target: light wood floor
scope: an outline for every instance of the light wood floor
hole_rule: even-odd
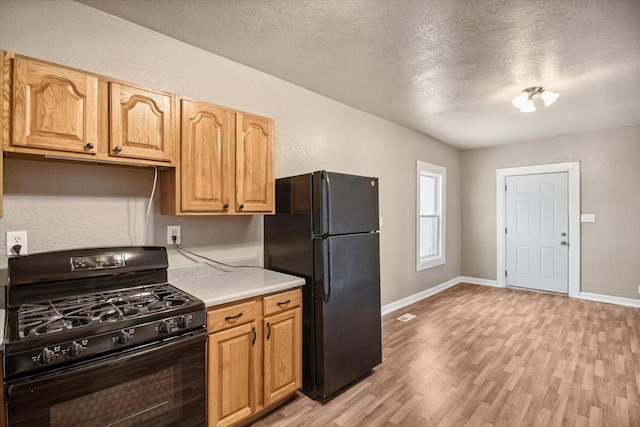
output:
[[[383,318],[383,362],[372,374],[324,405],[302,395],[276,412],[257,422],[253,426],[530,426],[640,426],[640,309],[593,302],[549,294],[465,284],[461,284]],[[405,324],[394,319],[406,311],[418,317]]]

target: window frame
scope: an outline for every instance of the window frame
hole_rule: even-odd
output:
[[[446,264],[446,253],[445,249],[446,233],[446,167],[433,164],[418,160],[417,162],[416,175],[416,270],[417,272],[441,265]],[[437,205],[436,209],[438,221],[438,227],[437,231],[438,241],[438,253],[434,256],[421,257],[420,252],[421,210],[421,201],[420,182],[422,176],[428,176],[436,178],[436,188],[437,192],[436,201]]]

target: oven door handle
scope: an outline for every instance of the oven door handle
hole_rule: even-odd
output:
[[[47,382],[72,374],[79,374],[114,365],[120,365],[131,359],[139,357],[157,351],[173,351],[192,344],[199,339],[204,343],[206,342],[206,330],[202,328],[183,335],[170,337],[162,341],[153,342],[132,348],[122,352],[87,360],[80,364],[55,370],[41,375],[37,375],[27,378],[23,378],[17,381],[7,381],[7,397],[11,397],[33,393],[34,389]]]

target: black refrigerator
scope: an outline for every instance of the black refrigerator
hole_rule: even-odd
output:
[[[303,392],[313,398],[326,398],[368,373],[382,361],[381,340],[381,312],[380,289],[378,179],[374,178],[320,171],[276,180],[276,214],[264,217],[264,266],[270,269],[303,277],[306,281],[303,291]]]

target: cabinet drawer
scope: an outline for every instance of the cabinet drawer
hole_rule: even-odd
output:
[[[275,295],[269,296],[263,298],[264,310],[264,316],[267,316],[284,311],[300,306],[301,302],[301,289],[295,289],[290,291],[280,293]]]
[[[232,327],[244,324],[256,320],[256,301],[251,301],[249,302],[243,303],[209,311],[207,314],[207,332],[211,333],[223,330]]]

